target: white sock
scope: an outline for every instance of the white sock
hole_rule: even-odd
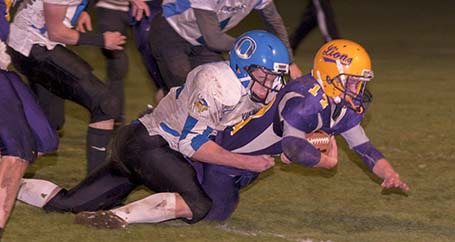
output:
[[[145,198],[115,209],[109,210],[130,224],[135,223],[155,223],[164,221],[176,218],[176,193],[156,193]]]
[[[41,208],[59,192],[62,188],[51,182],[45,180],[35,179],[22,179],[22,183],[18,193],[17,199],[30,205]]]

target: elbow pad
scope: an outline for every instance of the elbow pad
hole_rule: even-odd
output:
[[[371,170],[372,170],[375,165],[377,161],[384,158],[383,154],[379,151],[368,141],[368,142],[362,144],[357,146],[353,147],[353,149],[362,159],[365,165]]]
[[[283,152],[289,160],[293,161],[306,167],[312,167],[318,163],[321,158],[321,154],[319,150],[318,150],[306,140],[301,138],[293,137],[284,137],[282,141],[282,146]]]

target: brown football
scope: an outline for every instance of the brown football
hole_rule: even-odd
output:
[[[331,136],[323,131],[321,130],[319,130],[312,133],[308,134],[307,138],[306,136],[308,143],[309,141],[312,145],[323,153],[325,153],[328,151],[329,147],[330,138]]]

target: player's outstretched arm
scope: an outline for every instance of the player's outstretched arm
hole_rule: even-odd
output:
[[[389,189],[390,188],[397,188],[403,190],[404,192],[408,192],[410,188],[409,187],[405,182],[401,180],[399,174],[394,170],[389,162],[385,159],[382,159],[378,160],[373,168],[372,172],[384,180],[383,181],[381,185],[381,187]]]
[[[195,159],[202,162],[233,167],[240,169],[250,170],[256,172],[261,172],[268,169],[274,165],[274,160],[271,156],[267,155],[261,155],[255,156],[238,154],[228,151],[212,141],[208,141],[201,146],[193,155],[191,158]]]

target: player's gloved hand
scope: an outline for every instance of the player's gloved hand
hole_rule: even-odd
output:
[[[272,156],[268,155],[261,155],[255,156],[245,155],[245,158],[243,163],[243,167],[240,168],[243,169],[249,170],[255,172],[261,172],[266,170],[274,166],[275,164],[274,159]]]
[[[391,189],[391,188],[395,188],[400,189],[405,192],[408,192],[410,188],[409,187],[405,182],[401,180],[398,173],[394,172],[391,173],[387,175],[386,175],[381,185],[382,188]]]
[[[123,49],[122,44],[123,46],[126,42],[126,36],[123,35],[119,32],[105,32],[103,33],[104,39],[104,48],[110,50],[121,50]]]
[[[84,33],[87,31],[92,31],[92,25],[90,15],[85,11],[83,11],[80,15],[77,21],[76,26],[76,30],[80,32]]]

